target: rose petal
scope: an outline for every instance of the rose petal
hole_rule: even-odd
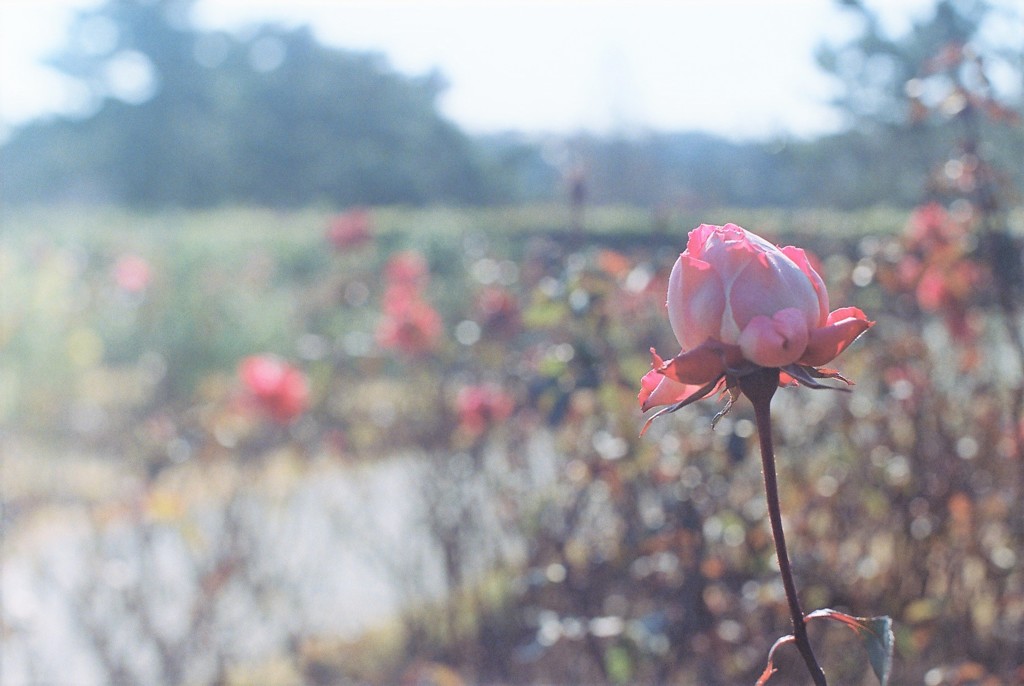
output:
[[[682,349],[693,349],[710,337],[717,336],[725,303],[725,296],[719,274],[707,263],[684,252],[676,262],[670,275],[667,296],[667,307],[670,324]]]
[[[707,224],[702,224],[689,232],[687,241],[686,252],[697,259],[702,259],[709,239],[716,235],[721,231],[723,227]]]
[[[794,308],[802,312],[807,326],[819,326],[824,321],[818,295],[813,284],[799,267],[774,247],[770,253],[761,253],[762,259],[750,260],[729,284],[726,299],[736,327],[730,334],[725,325],[727,317],[723,317],[722,341],[737,342],[739,334],[755,316],[771,317],[781,310]]]
[[[665,414],[673,413],[691,404],[716,393],[723,389],[726,384],[726,377],[723,376],[705,385],[698,387],[691,393],[677,402],[663,407],[647,419],[640,433],[641,438],[656,418]],[[722,411],[712,421],[712,428],[718,419],[726,413],[734,401],[731,396],[730,401]]]
[[[765,367],[780,367],[793,363],[803,355],[808,343],[808,326],[805,314],[796,308],[786,308],[775,313],[771,318],[764,316],[755,316],[742,331],[737,342],[746,359]]]
[[[725,347],[713,340],[709,340],[693,350],[682,352],[675,357],[665,362],[651,349],[654,370],[681,384],[696,385],[703,385],[715,379],[726,372],[726,352]]]
[[[794,262],[808,278],[817,294],[819,305],[819,317],[818,321],[810,323],[813,329],[827,320],[829,309],[829,299],[826,287],[821,277],[810,262],[805,250],[792,246],[780,248],[784,255]]]
[[[811,330],[806,350],[799,360],[800,364],[816,367],[827,363],[834,359],[865,331],[874,325],[861,310],[855,307],[839,308],[828,315],[826,326]]]
[[[280,386],[285,375],[286,368],[283,362],[277,358],[269,355],[256,355],[244,358],[239,365],[239,375],[243,383],[250,392],[258,396],[273,394]]]
[[[682,384],[662,374],[656,370],[651,370],[641,380],[641,390],[638,399],[642,412],[656,407],[678,403],[702,387],[698,384]]]

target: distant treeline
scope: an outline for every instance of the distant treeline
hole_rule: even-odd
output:
[[[625,136],[530,137],[520,134],[470,137],[438,113],[437,100],[445,85],[439,73],[412,77],[395,72],[381,55],[348,52],[319,44],[309,30],[264,26],[244,35],[198,31],[186,21],[191,0],[113,0],[80,16],[54,65],[82,83],[87,94],[80,117],[37,121],[14,131],[0,149],[0,201],[6,204],[109,203],[139,208],[216,206],[239,203],[273,207],[376,205],[477,205],[567,199],[571,183],[586,202],[666,206],[752,206],[857,208],[881,204],[904,206],[920,201],[927,174],[947,155],[957,133],[948,126],[861,121],[848,132],[811,141],[781,140],[738,143],[701,133],[659,133]],[[992,130],[992,154],[1021,186],[1024,137],[1019,126]]]

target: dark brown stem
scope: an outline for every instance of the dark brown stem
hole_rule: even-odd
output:
[[[813,679],[815,686],[827,686],[826,678],[814,655],[808,636],[804,620],[804,615],[800,605],[789,559],[783,529],[771,429],[770,402],[779,384],[779,369],[761,369],[739,379],[740,388],[753,404],[760,445],[768,511],[782,579],[791,617],[797,647]]]

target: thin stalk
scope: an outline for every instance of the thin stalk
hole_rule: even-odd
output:
[[[749,397],[754,407],[756,424],[760,445],[768,511],[774,541],[783,584],[793,626],[793,634],[798,649],[816,686],[827,686],[826,678],[814,655],[808,636],[787,550],[783,528],[771,428],[770,401],[778,387],[779,369],[763,369],[739,379],[740,389]]]

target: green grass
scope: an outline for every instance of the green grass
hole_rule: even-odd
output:
[[[91,208],[27,208],[7,210],[3,216],[4,242],[18,244],[35,237],[45,236],[56,241],[81,240],[99,248],[154,242],[186,243],[197,250],[212,249],[226,251],[258,243],[274,251],[321,240],[331,210],[315,208],[283,212],[256,208],[234,207],[210,210],[144,213],[109,207]],[[761,233],[785,235],[823,235],[836,237],[890,234],[900,231],[909,212],[883,206],[849,213],[829,209],[725,208],[703,210],[681,209],[657,215],[648,209],[624,206],[604,206],[585,208],[586,234],[644,234],[654,231],[686,231],[699,224],[734,222]],[[375,230],[383,238],[452,237],[475,231],[506,237],[565,230],[570,221],[567,207],[556,205],[530,205],[526,206],[462,209],[442,207],[417,209],[388,207],[374,209]]]

